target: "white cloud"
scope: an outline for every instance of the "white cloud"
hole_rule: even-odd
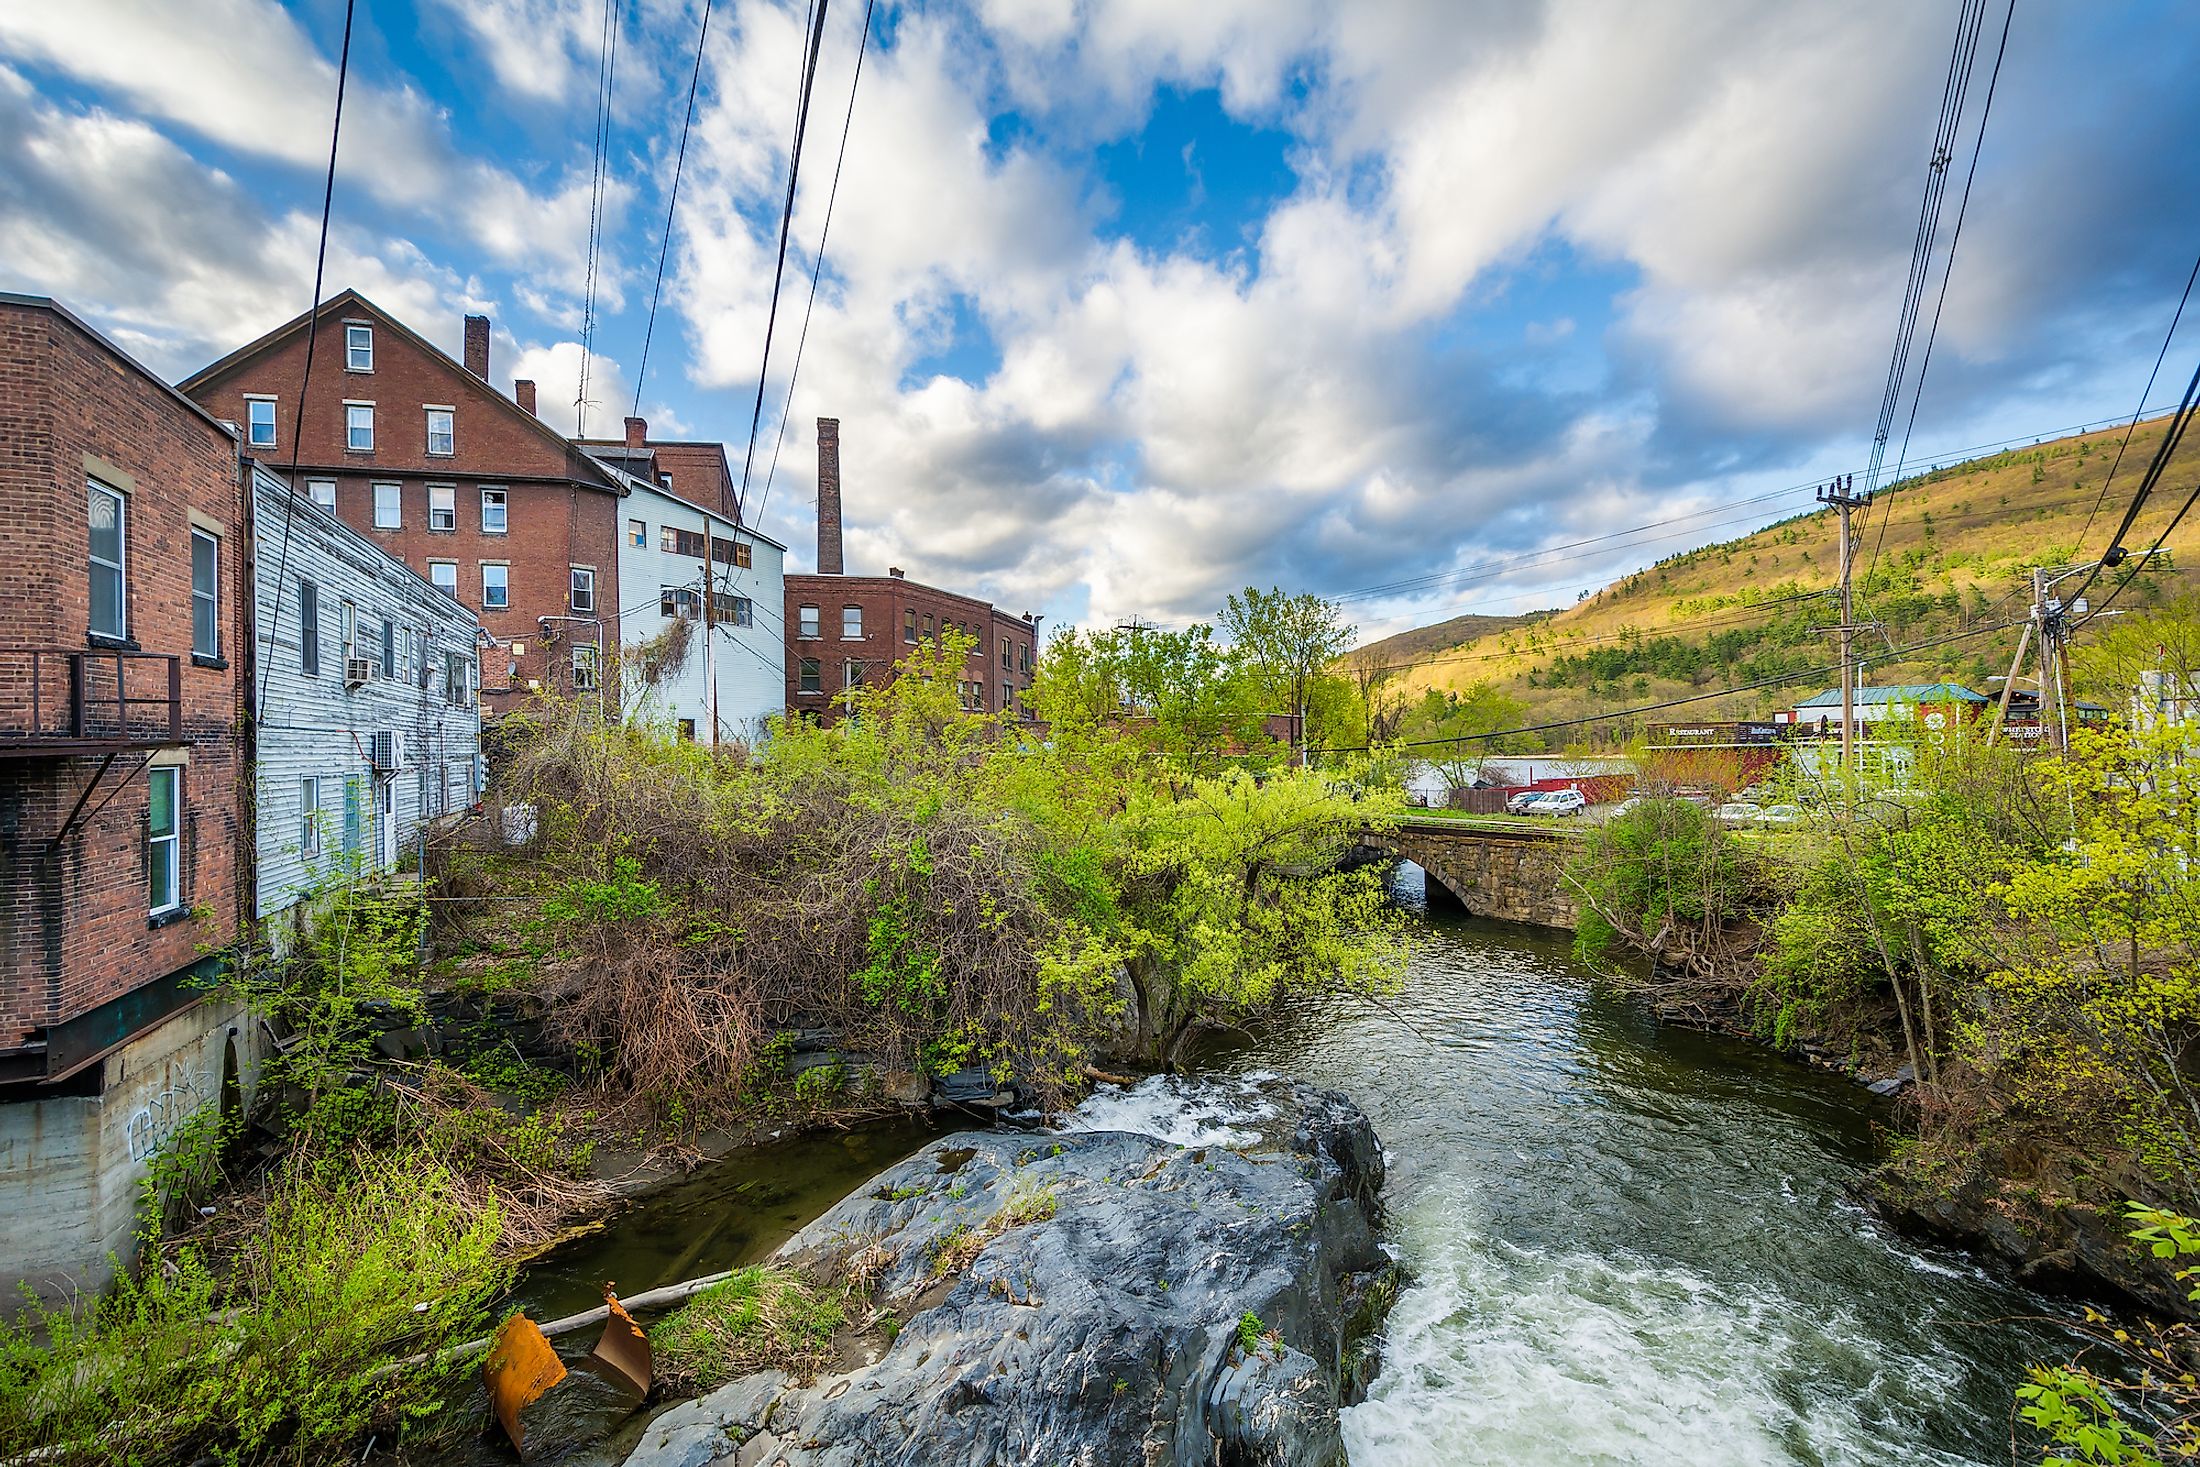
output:
[[[584,351],[578,341],[560,341],[548,345],[523,347],[513,360],[511,376],[536,382],[539,417],[561,433],[587,437],[619,437],[631,402],[631,388],[617,362],[599,352],[584,353],[588,369],[587,401],[581,413],[576,413]]]

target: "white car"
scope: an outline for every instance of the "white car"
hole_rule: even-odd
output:
[[[1586,798],[1578,789],[1565,789],[1546,793],[1527,806],[1527,813],[1535,815],[1579,815],[1588,805]]]
[[[1762,823],[1773,826],[1789,827],[1801,824],[1807,819],[1806,812],[1799,806],[1792,804],[1780,804],[1765,808],[1760,817]]]
[[[1762,823],[1766,814],[1762,806],[1749,802],[1735,801],[1722,804],[1714,811],[1714,818],[1723,824],[1737,825]]]
[[[1508,814],[1517,815],[1527,813],[1532,806],[1542,798],[1543,792],[1524,790],[1507,797],[1505,808]]]

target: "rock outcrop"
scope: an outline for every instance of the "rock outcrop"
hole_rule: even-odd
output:
[[[628,1467],[1006,1463],[1273,1464],[1277,1467],[1332,1467],[1345,1461],[1336,1412],[1373,1374],[1372,1335],[1396,1283],[1373,1230],[1384,1161],[1369,1121],[1343,1096],[1284,1081],[1265,1081],[1253,1141],[1189,1147],[1130,1132],[966,1133],[944,1138],[874,1179],[788,1242],[775,1259],[822,1277],[859,1268],[898,1327],[847,1350],[833,1369],[802,1383],[775,1371],[746,1377],[659,1416],[628,1460]]]

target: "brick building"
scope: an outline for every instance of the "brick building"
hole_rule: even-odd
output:
[[[1021,705],[1038,656],[1039,618],[1002,612],[986,601],[908,580],[899,567],[882,576],[843,575],[842,500],[837,419],[817,420],[819,462],[818,573],[785,576],[786,701],[789,714],[831,723],[844,713],[835,696],[860,683],[891,679],[895,664],[924,642],[959,630],[973,640],[957,690],[962,706],[973,711],[1031,713]]]
[[[241,723],[252,652],[244,600],[249,523],[239,446],[232,432],[60,306],[43,298],[0,294],[0,533],[9,575],[0,594],[0,1267],[47,1293],[102,1280],[106,1252],[127,1246],[145,1162],[179,1118],[203,1102],[240,1103],[251,1042],[240,1017],[203,988],[247,918],[246,759]]]
[[[480,614],[486,639],[497,645],[484,655],[481,684],[486,713],[496,714],[536,686],[572,691],[595,686],[616,634],[606,636],[604,617],[620,605],[617,567],[620,485],[610,470],[536,416],[532,382],[516,382],[510,399],[490,385],[488,318],[465,318],[465,362],[457,362],[352,289],[185,379],[180,388],[214,416],[237,424],[249,451],[284,473],[293,459],[307,492],[371,541]],[[313,361],[298,443],[291,443],[310,336]]]

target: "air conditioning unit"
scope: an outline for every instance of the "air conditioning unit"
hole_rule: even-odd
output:
[[[399,767],[400,759],[399,737],[395,731],[377,731],[371,737],[370,760],[375,769],[380,772],[394,771]]]
[[[344,679],[347,690],[358,688],[374,680],[379,671],[379,663],[373,658],[352,656],[346,658]]]

